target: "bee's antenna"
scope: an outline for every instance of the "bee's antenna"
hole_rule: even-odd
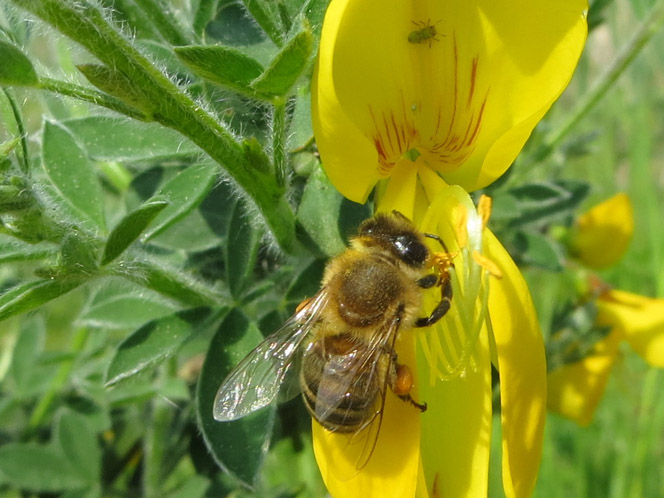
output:
[[[422,233],[425,237],[433,239],[439,242],[443,248],[446,253],[450,253],[450,252],[442,238],[437,235],[429,233]]]

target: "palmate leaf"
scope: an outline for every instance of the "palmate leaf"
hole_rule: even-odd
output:
[[[198,422],[208,449],[218,464],[248,486],[253,486],[258,475],[268,448],[274,420],[274,406],[267,407],[239,420],[228,422],[218,422],[213,417],[213,409],[216,393],[222,381],[232,368],[264,338],[256,326],[239,310],[233,310],[222,323],[212,341],[198,381],[196,398]]]
[[[69,131],[59,124],[51,121],[45,121],[43,132],[43,166],[52,184],[54,200],[58,201],[66,212],[79,222],[101,230],[105,230],[105,222],[100,184],[93,167],[86,155]]]
[[[190,310],[180,311],[168,316],[151,321],[128,336],[117,348],[106,373],[106,385],[112,385],[144,370],[155,366],[177,352],[184,342],[197,332],[209,314],[209,308],[195,308]]]
[[[163,211],[159,213],[152,224],[145,232],[142,237],[145,242],[162,233],[174,224],[179,221],[200,205],[217,181],[219,172],[219,167],[212,163],[202,163],[190,166],[160,187],[155,196],[168,200],[169,204]]]
[[[80,324],[93,327],[102,327],[110,329],[134,329],[152,320],[171,314],[176,311],[176,305],[155,293],[120,279],[106,279],[84,308],[76,321]]]
[[[0,61],[3,61],[0,65],[0,85],[4,85],[9,86],[13,85],[20,86],[37,86],[39,82],[38,77],[30,60],[15,46],[5,41],[0,40]]]
[[[86,150],[88,156],[96,160],[128,162],[151,161],[186,158],[200,153],[200,149],[194,144],[179,133],[155,123],[145,123],[120,117],[100,116],[87,116],[89,117],[65,120],[62,124],[69,129]]]
[[[330,256],[337,255],[345,249],[348,237],[356,232],[357,226],[365,219],[371,215],[371,207],[367,205],[361,205],[345,199],[333,186],[329,181],[323,170],[319,166],[310,176],[305,188],[297,214],[298,220],[312,239],[325,255]]]
[[[49,279],[33,281],[18,285],[4,292],[0,297],[0,321],[15,315],[27,312],[72,290],[82,284],[82,280],[72,278],[65,280],[55,280]]]
[[[545,182],[534,182],[510,189],[495,198],[492,214],[492,221],[510,228],[521,227],[527,225],[544,225],[554,220],[560,220],[572,213],[586,197],[589,191],[588,183],[572,180],[557,180]]]
[[[250,223],[241,202],[237,202],[233,210],[226,239],[226,272],[227,280],[232,296],[238,298],[249,282],[256,263],[261,236],[260,232]]]
[[[309,28],[305,28],[293,37],[289,41],[272,61],[267,69],[251,83],[251,87],[261,95],[282,97],[287,95],[306,67],[311,57],[313,45],[313,36]]]
[[[254,95],[254,91],[248,85],[263,72],[263,66],[256,60],[235,49],[219,45],[193,46],[175,47],[174,51],[178,58],[194,72],[208,81],[230,88],[244,94]]]
[[[157,215],[170,204],[164,200],[154,199],[143,204],[123,217],[113,229],[109,235],[105,245],[101,261],[101,265],[105,265],[112,261],[125,251],[130,244],[135,241]]]

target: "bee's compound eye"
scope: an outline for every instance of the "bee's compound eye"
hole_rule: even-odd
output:
[[[369,219],[362,223],[357,233],[361,236],[367,236],[372,235],[375,231],[376,223],[374,219]]]
[[[424,264],[428,256],[428,250],[418,239],[408,234],[398,236],[393,240],[393,244],[400,258],[407,264],[415,266],[420,266]]]

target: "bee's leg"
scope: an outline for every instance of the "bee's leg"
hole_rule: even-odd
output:
[[[437,274],[433,273],[421,278],[416,282],[418,286],[423,289],[428,289],[433,287],[438,284],[439,278]]]
[[[452,286],[449,277],[442,280],[441,285],[441,299],[440,301],[428,317],[421,317],[416,320],[414,326],[417,327],[426,327],[432,325],[441,319],[449,310],[451,306],[452,292]]]
[[[401,364],[396,364],[396,357],[392,364],[392,368],[389,377],[389,385],[393,392],[401,399],[409,403],[422,412],[426,411],[427,407],[427,403],[419,404],[411,397],[410,392],[413,387],[414,381],[412,372],[408,366]]]

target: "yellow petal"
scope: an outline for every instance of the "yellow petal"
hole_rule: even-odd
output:
[[[483,288],[482,272],[469,255],[476,249],[481,249],[482,225],[468,194],[459,187],[438,185],[440,188],[419,228],[442,238],[454,259],[455,269],[449,271],[454,290],[451,309],[438,323],[419,332],[418,349],[419,392],[422,400],[428,403],[428,409],[421,417],[422,429],[421,444],[423,469],[426,489],[430,496],[473,497],[487,495],[488,470],[491,430],[491,372],[488,331],[483,326],[486,314],[481,297],[485,294],[477,290]],[[425,294],[424,310],[431,310],[440,300],[440,289],[435,289]],[[460,238],[458,230],[464,230],[464,236]],[[418,491],[424,493],[420,484]],[[435,185],[435,179],[428,189]],[[435,250],[442,251],[438,245]]]
[[[580,361],[557,368],[548,375],[548,394],[547,405],[550,410],[575,421],[582,426],[588,425],[591,421],[597,406],[603,394],[613,365],[617,356],[619,343],[623,337],[619,330],[615,329],[610,334],[595,345],[592,353]]]
[[[611,290],[597,300],[598,310],[598,322],[618,327],[631,347],[650,364],[660,368],[664,368],[664,299],[657,299],[617,290]]]
[[[383,192],[376,199],[376,211],[381,212],[390,212],[393,210],[397,210],[413,222],[416,202],[417,184],[417,171],[412,162],[407,160],[402,160],[396,168],[394,173]]]
[[[487,492],[492,410],[491,401],[491,372],[489,354],[488,338],[485,330],[478,339],[472,366],[462,375],[452,379],[428,382],[429,375],[426,356],[420,348],[418,352],[418,366],[421,380],[419,390],[421,400],[428,403],[428,409],[421,417],[422,433],[421,446],[423,467],[427,488],[430,497],[487,497]],[[433,328],[422,333],[435,333]]]
[[[366,193],[378,179],[389,176],[398,160],[411,150],[417,150],[428,167],[441,173],[448,183],[456,183],[469,190],[485,186],[503,173],[513,161],[538,121],[566,86],[577,63],[586,35],[585,0],[558,2],[535,0],[444,2],[429,0],[333,0],[330,4],[321,35],[320,53],[314,88],[314,128],[324,166],[336,171],[328,173],[334,184],[338,168],[350,168],[356,185],[339,185],[341,192]]]
[[[335,498],[403,498],[414,497],[418,479],[420,431],[420,412],[388,391],[381,428],[375,448],[368,463],[358,471],[356,467],[362,453],[365,449],[364,440],[359,438],[354,441],[347,435],[329,432],[313,421],[313,443],[315,456],[322,476],[330,495]],[[413,338],[409,334],[401,342],[398,349],[400,363],[414,366]],[[414,391],[413,396],[419,396]]]
[[[545,415],[546,393],[546,366],[543,340],[530,294],[523,277],[509,255],[492,233],[485,229],[485,256],[494,262],[502,275],[501,279],[491,279],[489,293],[489,311],[495,341],[500,377],[502,435],[503,441],[502,465],[504,490],[508,498],[530,496],[534,487],[540,463]]]
[[[632,236],[634,228],[634,219],[632,205],[628,195],[620,193],[595,206],[579,218],[572,235],[571,248],[576,257],[588,267],[596,269],[604,268],[615,264],[623,255],[626,251]]]

